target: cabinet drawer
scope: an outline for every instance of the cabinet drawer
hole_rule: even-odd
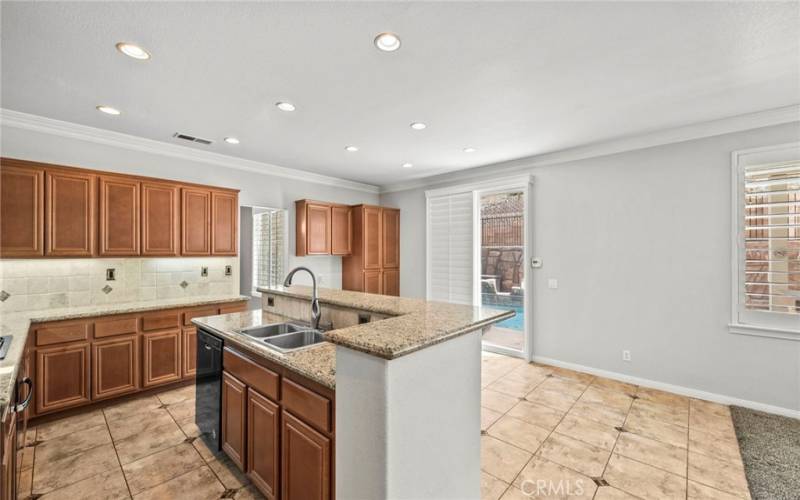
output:
[[[135,317],[115,318],[96,322],[95,325],[94,334],[95,338],[100,338],[118,335],[136,333],[138,329],[137,326],[138,318],[134,316]]]
[[[196,317],[214,316],[218,314],[216,306],[194,309],[187,311],[183,314],[184,321],[183,322],[184,326],[192,326],[191,320]]]
[[[225,348],[223,354],[223,368],[240,380],[260,393],[276,401],[279,401],[279,375],[272,371],[255,363],[232,350]]]
[[[240,302],[238,303],[224,304],[220,306],[220,314],[226,314],[239,312],[243,312],[247,310],[247,302]]]
[[[91,324],[87,322],[77,322],[79,323],[57,324],[41,327],[36,329],[36,346],[43,346],[60,343],[84,340],[88,340],[89,336],[89,329]]]
[[[179,314],[177,311],[169,311],[165,312],[162,312],[147,314],[142,317],[142,330],[147,331],[176,328],[180,325]]]
[[[331,428],[331,414],[330,410],[331,404],[328,399],[313,392],[287,379],[282,379],[282,393],[283,397],[282,401],[285,408],[301,418],[308,423],[317,428],[326,432],[330,432]]]

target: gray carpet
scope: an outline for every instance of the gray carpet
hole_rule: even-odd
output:
[[[731,412],[751,493],[754,500],[800,500],[800,420],[765,413],[739,407],[731,406]]]

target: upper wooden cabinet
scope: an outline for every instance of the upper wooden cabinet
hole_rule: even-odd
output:
[[[181,251],[183,255],[210,255],[211,203],[211,191],[193,188],[183,188],[181,192],[182,205],[181,236]]]
[[[237,232],[238,200],[236,194],[229,192],[211,191],[211,253],[214,255],[236,255],[237,249]]]
[[[141,254],[147,256],[174,256],[180,254],[179,234],[180,220],[179,187],[172,184],[145,181],[141,185]]]
[[[15,161],[3,159],[0,165],[0,222],[0,257],[37,257],[44,255],[44,168],[17,166]]]
[[[92,256],[94,252],[95,228],[95,189],[96,175],[69,171],[47,170],[45,177],[46,194],[45,198],[46,220],[45,254],[50,256],[71,257]]]
[[[399,246],[400,232],[400,213],[399,209],[381,208],[382,216],[382,242],[381,246],[382,250],[382,268],[399,268],[400,262]]]
[[[234,190],[193,185],[123,174],[117,174],[10,159],[0,157],[0,258],[123,256],[176,256],[237,255],[238,239],[238,192]]]
[[[351,253],[352,241],[352,211],[349,206],[337,205],[331,206],[331,254],[336,255],[348,255]]]
[[[296,256],[317,255],[331,254],[331,205],[326,203],[307,200],[297,200],[296,205]]]
[[[399,248],[400,228],[400,209],[366,205],[351,207],[353,224],[352,253],[343,259],[342,287],[346,290],[351,290],[389,295],[399,295],[399,280],[400,252]]]
[[[140,182],[134,179],[123,177],[99,176],[99,255],[108,256],[130,256],[139,254],[140,212],[139,208],[140,194]]]

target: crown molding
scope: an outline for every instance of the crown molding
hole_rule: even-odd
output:
[[[262,174],[355,190],[376,194],[380,192],[379,186],[309,172],[256,161],[239,158],[207,151],[201,151],[181,145],[173,144],[68,122],[11,110],[0,107],[0,122],[3,126],[33,131],[46,134],[69,138],[131,150],[211,164],[218,166]]]
[[[473,181],[490,176],[495,176],[501,169],[504,176],[535,167],[547,166],[663,145],[688,141],[742,131],[800,121],[800,104],[793,105],[746,114],[640,134],[533,156],[420,178],[415,180],[381,186],[381,193],[387,193],[427,187],[443,183]]]

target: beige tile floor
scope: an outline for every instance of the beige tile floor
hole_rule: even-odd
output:
[[[482,442],[482,500],[543,498],[632,499],[721,499],[750,498],[729,407],[550,366],[528,364],[518,359],[484,353],[482,367],[482,406],[481,410]]]
[[[224,456],[213,454],[197,436],[198,430],[194,423],[194,385],[144,397],[35,426],[29,431],[18,498],[65,499],[185,499],[195,500],[227,498],[242,499],[258,499],[263,498],[240,472]]]
[[[483,500],[536,498],[653,499],[719,499],[750,498],[728,407],[553,367],[526,364],[520,359],[485,353],[482,365],[482,496]],[[212,454],[197,436],[194,420],[194,386],[187,386],[35,426],[25,449],[20,498],[67,499],[161,498],[166,499],[261,498],[252,485],[224,456]]]

